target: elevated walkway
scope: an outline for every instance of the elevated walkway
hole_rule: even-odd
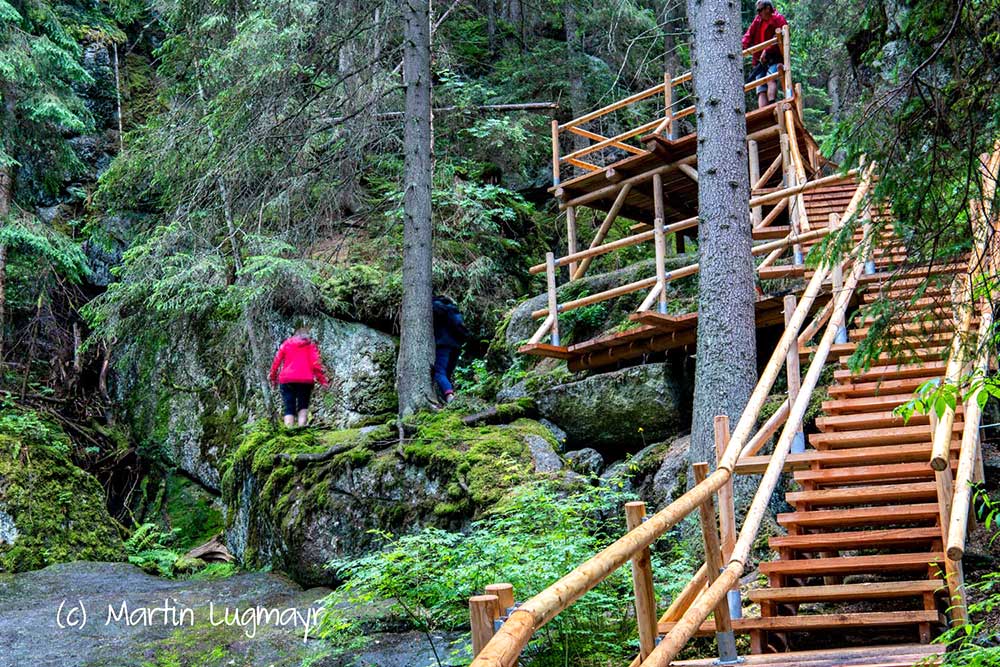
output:
[[[698,193],[697,128],[675,139],[694,119],[694,106],[689,106],[691,73],[673,77],[665,74],[664,83],[565,123],[552,122],[553,193],[566,217],[567,254],[548,253],[546,263],[531,267],[531,273],[546,273],[549,306],[531,314],[541,325],[519,351],[524,354],[566,360],[571,371],[599,369],[665,351],[693,346],[696,340],[697,313],[674,314],[668,311],[668,283],[698,274],[697,263],[667,272],[665,264],[669,234],[680,252],[686,238],[697,238]],[[755,308],[758,327],[783,323],[781,299],[770,295],[773,281],[809,278],[802,258],[829,233],[855,217],[867,190],[856,173],[823,175],[822,166],[829,164],[803,123],[802,96],[792,79],[789,61],[778,72],[747,84],[744,89],[778,79],[785,96],[772,105],[746,113],[748,178],[751,186],[748,206],[760,294]],[[570,282],[581,279],[599,257],[652,244],[655,257],[655,275],[561,303],[557,288],[564,276]],[[606,300],[635,298],[630,327],[565,346],[559,332],[559,315]],[[582,232],[576,219],[583,208],[590,208],[603,218],[586,248],[577,247]],[[633,221],[626,236],[615,239],[612,231],[621,216]],[[772,41],[744,51],[746,57],[767,46],[787,42],[787,32],[780,32]],[[651,114],[648,122],[607,136],[599,132],[626,127],[646,113]],[[829,299],[829,290],[815,303],[818,309]],[[575,150],[562,150],[570,137]],[[655,108],[661,95],[664,105]]]

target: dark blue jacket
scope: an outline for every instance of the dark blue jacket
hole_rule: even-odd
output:
[[[469,332],[465,326],[462,315],[455,304],[436,298],[432,301],[433,307],[435,346],[440,347],[460,348],[469,336]]]

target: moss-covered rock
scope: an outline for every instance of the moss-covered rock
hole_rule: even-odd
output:
[[[225,336],[199,336],[193,331],[188,338],[166,341],[154,349],[121,351],[130,362],[121,366],[116,389],[119,400],[140,439],[143,456],[179,468],[212,491],[221,489],[220,463],[239,445],[245,426],[258,419],[277,416],[281,402],[278,392],[270,389],[266,395],[257,379],[265,376],[268,368],[245,368],[244,356],[219,347]],[[346,322],[330,317],[299,318],[293,321],[273,315],[262,329],[263,367],[271,362],[271,355],[297,324],[309,325],[320,349],[331,386],[314,394],[312,409],[314,422],[334,428],[352,427],[395,410],[394,371],[396,344],[392,337],[361,324]]]
[[[119,531],[107,510],[104,490],[95,478],[75,465],[70,458],[70,442],[62,431],[33,414],[6,409],[0,417],[0,571],[21,571],[37,569],[50,564],[78,560],[118,561],[125,558]]]
[[[400,443],[394,425],[332,431],[313,429],[285,431],[262,426],[248,436],[227,460],[223,480],[223,497],[227,507],[226,541],[231,551],[249,567],[271,566],[285,571],[305,584],[331,583],[334,575],[325,568],[330,559],[357,556],[377,547],[384,532],[401,533],[432,525],[455,530],[500,500],[510,489],[537,474],[532,445],[541,441],[552,452],[556,444],[549,430],[534,420],[520,419],[506,425],[468,427],[457,411],[418,414],[406,429],[413,434]],[[295,455],[336,452],[321,462],[295,461]]]
[[[657,442],[678,434],[683,421],[684,404],[689,401],[684,389],[674,376],[668,364],[660,363],[633,367],[540,388],[533,394],[540,414],[566,430],[570,447],[590,447],[615,454],[616,459],[625,448],[640,448],[646,443]]]

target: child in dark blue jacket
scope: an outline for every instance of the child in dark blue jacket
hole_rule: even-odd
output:
[[[446,296],[434,296],[432,303],[433,307],[435,346],[435,359],[433,369],[433,378],[444,396],[445,402],[450,402],[454,399],[453,375],[462,347],[469,335],[461,314],[454,302]]]

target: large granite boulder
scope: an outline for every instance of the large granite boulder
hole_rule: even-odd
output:
[[[118,376],[115,391],[144,447],[161,453],[165,458],[211,490],[221,490],[220,461],[236,447],[246,425],[258,419],[278,415],[281,403],[280,395],[265,384],[272,353],[293,330],[295,324],[275,318],[264,327],[257,369],[230,362],[243,359],[246,355],[222,355],[208,340],[192,336],[163,347],[151,361],[137,354]],[[395,338],[366,326],[324,316],[296,321],[309,326],[321,352],[331,386],[314,394],[313,422],[335,428],[348,428],[395,410],[394,368],[396,349]]]
[[[632,367],[540,388],[533,397],[541,415],[565,429],[569,447],[589,447],[604,451],[620,452],[638,447],[648,442],[658,442],[677,434],[682,425],[683,388],[679,384],[667,364],[659,363]]]

